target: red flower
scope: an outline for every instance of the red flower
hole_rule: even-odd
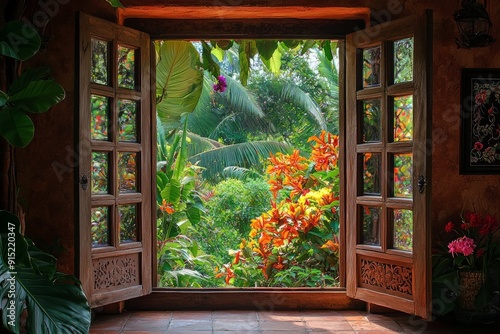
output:
[[[454,223],[450,221],[450,222],[447,223],[445,227],[445,231],[448,233],[449,233],[453,230],[454,226]]]
[[[484,145],[480,142],[476,142],[474,145],[474,149],[479,151],[482,150],[483,146]]]

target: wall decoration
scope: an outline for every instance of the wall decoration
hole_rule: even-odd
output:
[[[500,174],[500,69],[463,69],[462,73],[461,88],[461,137],[460,160],[460,174]]]

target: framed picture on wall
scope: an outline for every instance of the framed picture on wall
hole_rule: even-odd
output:
[[[500,174],[500,69],[463,69],[461,81],[461,136],[460,159],[460,174]]]

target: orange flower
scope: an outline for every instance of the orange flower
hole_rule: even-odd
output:
[[[334,167],[338,166],[337,165],[339,154],[339,140],[338,136],[334,135],[323,130],[319,137],[315,136],[310,137],[308,141],[312,141],[316,142],[313,148],[310,159],[315,162],[315,169],[319,171],[327,171]]]
[[[215,278],[218,278],[225,277],[225,283],[229,285],[230,284],[230,280],[236,276],[231,268],[231,265],[225,265],[227,264],[223,265],[225,272],[218,273],[216,276],[215,274]]]
[[[171,214],[175,212],[175,210],[172,204],[171,203],[167,203],[165,199],[163,199],[162,204],[159,208],[162,212],[166,212],[167,214]]]
[[[334,253],[339,251],[339,244],[331,240],[328,240],[328,241],[320,247],[323,249],[327,249]]]

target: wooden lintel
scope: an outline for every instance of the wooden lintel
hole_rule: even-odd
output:
[[[343,39],[346,34],[365,28],[365,22],[361,20],[325,20],[283,19],[279,20],[269,19],[250,19],[242,20],[230,19],[226,20],[212,19],[193,20],[169,19],[127,19],[124,25],[148,33],[152,39],[186,39],[190,40],[213,39],[315,39]]]

